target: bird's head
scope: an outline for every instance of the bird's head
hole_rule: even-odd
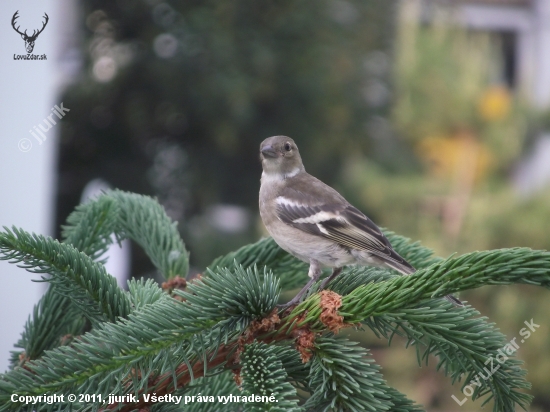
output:
[[[263,170],[265,174],[273,177],[277,176],[284,178],[294,176],[304,169],[298,148],[293,139],[285,136],[273,136],[264,140],[260,146],[260,157],[262,164]]]

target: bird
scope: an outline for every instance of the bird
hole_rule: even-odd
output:
[[[376,224],[334,189],[306,172],[297,145],[290,137],[278,135],[267,138],[260,144],[260,158],[262,166],[261,182],[259,196],[259,209],[261,218],[269,234],[282,249],[304,262],[309,263],[308,275],[310,279],[300,292],[283,307],[289,307],[299,303],[303,296],[320,277],[324,267],[332,268],[332,274],[321,283],[320,290],[340,274],[343,268],[348,265],[373,266],[393,269],[404,275],[411,275],[417,270],[395,251],[389,241]],[[446,299],[461,307],[463,302],[449,294]]]

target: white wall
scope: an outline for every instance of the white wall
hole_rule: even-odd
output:
[[[44,234],[53,234],[54,186],[55,182],[56,134],[55,127],[46,134],[47,140],[40,145],[29,132],[32,127],[39,124],[50,112],[52,105],[60,103],[57,92],[59,86],[55,43],[62,24],[60,20],[61,1],[49,0],[31,0],[23,2],[19,0],[1,0],[0,5],[0,122],[1,127],[0,148],[0,226],[17,226],[29,231]],[[9,352],[19,337],[25,322],[45,288],[45,284],[30,282],[39,277],[2,260],[0,264],[0,373],[8,367]],[[32,33],[33,29],[42,27],[42,17],[45,11],[49,16],[49,23],[36,40],[34,54],[47,54],[47,61],[28,61],[14,60],[13,54],[26,54],[24,42],[11,26],[11,19],[16,10],[20,10],[18,22],[23,32],[28,27],[27,33]]]
[[[533,85],[534,101],[538,107],[546,109],[550,108],[550,1],[546,0],[533,0],[534,16],[534,26],[536,34],[535,41],[535,61],[536,67]]]
[[[57,167],[56,161],[59,124],[54,125],[48,132],[44,133],[45,141],[39,141],[30,132],[42,139],[34,130],[34,126],[44,125],[44,119],[52,114],[51,110],[54,105],[61,106],[61,95],[64,88],[78,77],[81,63],[81,53],[78,47],[81,31],[79,13],[79,3],[73,0],[32,0],[24,3],[19,0],[1,0],[0,5],[0,114],[1,135],[0,140],[0,226],[16,226],[28,231],[51,236],[54,232],[54,204]],[[34,306],[46,289],[46,283],[33,283],[30,279],[40,279],[40,275],[33,274],[5,261],[0,261],[0,374],[8,368],[10,352],[17,341]],[[116,276],[120,286],[125,287],[129,270],[130,252],[129,242],[124,240],[122,249],[115,244],[108,251],[109,260],[106,266],[108,272]],[[14,55],[26,55],[25,44],[22,38],[11,26],[12,15],[18,10],[19,14],[16,25],[29,34],[42,27],[44,13],[48,13],[49,21],[43,32],[37,37],[33,54],[47,54],[47,60],[38,61],[14,60]],[[84,191],[83,200],[104,186],[93,180]],[[71,117],[71,110],[64,115]],[[72,110],[67,104],[62,107]]]

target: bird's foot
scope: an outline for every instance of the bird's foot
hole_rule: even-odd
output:
[[[299,303],[299,300],[297,300],[293,298],[292,300],[284,304],[277,305],[276,307],[280,313],[286,312],[287,314],[291,312]]]
[[[328,277],[325,279],[324,279],[319,288],[319,291],[324,290],[324,289],[328,283],[338,276],[341,273],[342,269],[343,268],[334,268],[332,274]]]
[[[277,305],[277,309],[278,308],[282,310],[285,310],[293,306],[295,306],[299,304],[302,298],[307,292],[313,284],[318,278],[318,276],[314,277],[312,277],[304,287],[297,293],[295,297],[288,302],[282,305]]]

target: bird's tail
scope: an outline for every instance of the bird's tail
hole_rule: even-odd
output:
[[[389,261],[390,260],[384,261],[386,265],[396,270],[404,275],[409,275],[415,272],[417,270],[409,264],[403,258],[403,263],[399,262]],[[456,306],[464,306],[463,302],[452,295],[446,295],[445,298]]]
[[[446,295],[445,298],[452,303],[457,306],[461,306],[462,307],[464,306],[463,302],[459,299],[452,295]]]

